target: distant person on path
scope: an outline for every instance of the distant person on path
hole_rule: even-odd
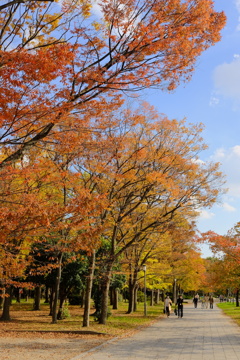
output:
[[[197,308],[199,297],[198,292],[194,297],[193,299],[194,307]]]
[[[208,308],[209,296],[207,295],[206,294],[204,298],[205,302],[205,307]]]
[[[167,296],[164,301],[164,306],[165,312],[168,318],[170,316],[171,310],[172,301],[169,296]]]
[[[214,300],[212,296],[210,296],[209,299],[210,309],[213,309],[213,306]]]
[[[182,295],[179,295],[178,300],[177,298],[177,302],[178,318],[182,317],[181,318],[184,316],[183,315],[183,299]]]

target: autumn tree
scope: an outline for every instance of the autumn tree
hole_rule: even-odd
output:
[[[214,11],[212,0],[170,1],[155,0],[145,1],[126,0],[98,2],[100,16],[95,13],[89,1],[76,0],[56,1],[27,1],[15,0],[4,2],[0,7],[0,22],[1,26],[0,39],[0,80],[1,94],[0,107],[1,149],[0,154],[1,182],[0,187],[1,211],[4,215],[1,225],[0,241],[3,248],[14,247],[14,240],[18,241],[17,246],[27,246],[26,253],[31,245],[23,239],[37,237],[50,227],[60,236],[63,245],[69,237],[66,233],[66,213],[80,208],[79,204],[93,194],[79,193],[75,198],[75,203],[70,200],[67,206],[56,198],[49,202],[50,194],[40,189],[55,181],[53,176],[57,176],[58,185],[62,180],[62,190],[65,185],[65,168],[55,174],[51,171],[51,159],[43,154],[45,150],[50,151],[49,143],[55,146],[51,151],[57,153],[60,148],[60,157],[66,155],[66,149],[76,143],[80,131],[86,130],[86,117],[94,112],[100,118],[105,106],[118,106],[122,103],[121,91],[136,91],[152,86],[170,90],[174,89],[181,81],[189,80],[196,60],[205,49],[219,41],[221,30],[225,22],[225,14]],[[89,144],[78,147],[77,154],[79,160],[89,149]],[[61,251],[58,263],[61,264]],[[73,223],[79,221],[75,216]],[[31,155],[34,161],[30,162]]]
[[[96,1],[97,13],[89,0],[39,1],[10,1],[5,1],[0,8],[1,31],[0,35],[1,57],[0,75],[1,79],[0,124],[1,130],[1,167],[8,166],[28,152],[29,148],[49,139],[56,125],[65,121],[66,115],[74,111],[83,111],[88,103],[88,107],[98,106],[99,95],[104,94],[110,96],[119,91],[139,90],[152,86],[170,90],[174,89],[181,80],[189,80],[194,69],[195,62],[202,52],[220,40],[220,32],[225,23],[225,14],[214,11],[212,0],[160,0],[138,1],[134,0]]]
[[[214,254],[222,260],[221,264],[224,269],[222,279],[223,284],[227,284],[233,288],[234,288],[237,293],[237,303],[239,306],[239,295],[240,285],[239,281],[240,261],[240,237],[239,222],[233,228],[228,231],[227,235],[220,235],[211,231],[206,233],[202,234],[202,239],[209,244]]]
[[[100,194],[105,194],[109,204],[101,215],[105,230],[102,235],[110,243],[108,259],[101,267],[106,270],[102,276],[103,282],[102,292],[104,301],[103,312],[106,317],[108,287],[111,276],[111,270],[114,263],[124,252],[131,245],[146,238],[146,234],[159,228],[163,229],[165,224],[171,221],[175,213],[181,213],[190,209],[194,210],[201,206],[211,206],[217,198],[222,180],[221,175],[218,170],[218,164],[203,164],[197,160],[199,151],[205,148],[200,137],[201,126],[197,125],[187,128],[183,122],[171,121],[165,118],[161,118],[154,110],[142,107],[142,111],[136,111],[131,115],[128,110],[123,114],[122,123],[117,130],[110,127],[105,136],[112,139],[110,148],[98,149],[96,155],[86,154],[86,160],[82,157],[77,170],[83,169],[85,184]]]
[[[165,280],[167,275],[172,272],[168,261],[170,248],[170,243],[166,240],[163,229],[156,229],[156,232],[153,232],[145,234],[145,238],[142,238],[141,241],[137,241],[131,245],[131,247],[127,248],[125,252],[125,256],[123,260],[126,264],[126,272],[128,275],[128,290],[129,294],[128,313],[131,313],[137,310],[137,295],[139,287],[143,288],[143,277],[144,279],[143,265],[146,265],[147,269],[146,280],[147,288],[163,290],[166,286],[167,281]]]

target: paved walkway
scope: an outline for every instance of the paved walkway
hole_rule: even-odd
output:
[[[240,360],[240,328],[229,318],[222,314],[221,310],[216,307],[209,309],[193,308],[192,304],[184,306],[184,317],[179,319],[174,314],[167,318],[158,322],[133,336],[125,339],[119,339],[105,344],[97,348],[93,351],[87,352],[73,358],[70,360],[106,360],[110,359],[119,360],[151,360],[155,359],[164,360]]]

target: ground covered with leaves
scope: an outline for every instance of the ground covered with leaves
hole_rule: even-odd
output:
[[[49,306],[42,303],[40,311],[32,311],[32,304],[23,301],[21,304],[14,303],[11,308],[11,321],[7,322],[0,322],[0,337],[1,359],[6,360],[16,360],[16,353],[18,360],[44,360],[48,359],[55,360],[70,360],[79,355],[116,337],[120,337],[129,336],[143,327],[147,326],[158,319],[163,316],[162,309],[162,304],[152,307],[148,307],[148,312],[147,317],[143,317],[143,304],[139,304],[139,310],[133,314],[126,314],[127,303],[121,303],[118,310],[111,310],[112,314],[109,318],[106,325],[99,324],[94,320],[94,316],[90,316],[90,325],[88,328],[82,327],[82,319],[83,309],[78,306],[69,306],[67,310],[68,315],[65,319],[57,321],[57,324],[51,324],[51,318],[49,315]]]

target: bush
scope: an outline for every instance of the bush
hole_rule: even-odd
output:
[[[140,302],[144,302],[144,293],[142,291],[138,291],[137,296],[137,301]]]
[[[100,319],[100,315],[101,315],[100,311],[96,311],[94,314],[94,321],[99,321]],[[109,308],[108,307],[107,318],[109,318],[112,314]]]

